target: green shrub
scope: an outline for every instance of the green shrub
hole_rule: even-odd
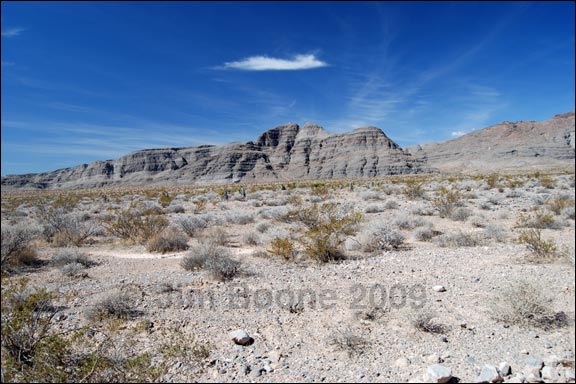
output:
[[[454,209],[461,203],[462,197],[461,193],[457,190],[453,189],[448,189],[442,186],[439,191],[436,192],[435,196],[431,202],[432,206],[436,208],[439,212],[439,215],[441,218],[450,217]]]
[[[553,261],[559,257],[558,248],[552,240],[544,240],[540,229],[536,228],[530,228],[521,231],[520,235],[517,239],[518,242],[525,245],[530,252],[528,259],[529,261],[537,263],[544,263]]]
[[[288,261],[293,260],[296,252],[294,246],[293,241],[288,237],[277,237],[272,240],[270,244],[270,248],[268,252],[274,255],[281,256],[284,260]]]
[[[116,211],[112,218],[104,224],[109,233],[133,244],[135,243],[142,244],[146,243],[148,240],[168,226],[168,221],[164,216],[157,214],[154,210],[137,208],[133,206],[125,210]]]

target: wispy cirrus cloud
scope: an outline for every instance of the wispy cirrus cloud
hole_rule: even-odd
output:
[[[26,28],[18,27],[12,27],[10,28],[2,29],[1,32],[1,37],[14,37],[19,35],[26,30]]]
[[[324,67],[328,66],[328,64],[320,60],[313,54],[309,54],[305,55],[296,55],[289,59],[283,59],[264,56],[252,56],[239,61],[229,62],[220,67],[216,69],[234,69],[252,71],[286,70],[303,70]]]

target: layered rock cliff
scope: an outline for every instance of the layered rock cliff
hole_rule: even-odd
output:
[[[575,151],[575,115],[574,111],[557,115],[548,120],[540,122],[529,121],[505,122],[466,134],[458,138],[442,142],[425,144],[406,148],[415,158],[426,161],[428,165],[444,171],[484,171],[526,169],[535,168],[559,168],[574,167]]]
[[[318,125],[308,124],[301,127],[292,122],[272,129],[261,135],[255,142],[233,143],[226,145],[142,150],[124,156],[116,160],[100,161],[45,173],[7,176],[2,178],[2,188],[91,188],[112,185],[138,185],[167,182],[180,184],[203,183],[220,183],[246,181],[273,181],[355,177],[371,177],[395,174],[405,174],[435,172],[421,160],[415,159],[386,136],[379,128],[367,127],[341,134],[330,134]]]

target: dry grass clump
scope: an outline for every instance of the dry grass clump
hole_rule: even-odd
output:
[[[434,230],[432,226],[427,226],[416,229],[414,233],[414,239],[415,239],[419,241],[430,241],[435,237],[441,234],[441,232]]]
[[[441,334],[446,333],[448,329],[445,325],[432,321],[437,316],[432,311],[423,309],[423,310],[413,311],[407,312],[408,319],[411,325],[419,331],[429,333],[437,334]]]
[[[189,237],[193,237],[201,230],[205,229],[207,226],[206,220],[200,217],[196,216],[184,216],[175,220],[175,223],[180,226],[180,227]]]
[[[437,209],[441,218],[445,218],[451,216],[454,209],[461,204],[463,198],[461,194],[458,190],[453,189],[449,189],[443,186],[436,192],[435,196],[431,202],[432,206]]]
[[[560,229],[563,227],[562,223],[558,221],[554,218],[554,214],[548,211],[541,209],[536,209],[529,215],[521,214],[517,221],[516,226],[524,228],[547,229]]]
[[[334,346],[338,349],[344,351],[351,357],[354,355],[360,355],[364,353],[369,344],[367,340],[361,336],[357,335],[350,327],[340,330],[337,329],[334,335],[329,339],[329,343]]]
[[[466,208],[462,207],[458,207],[452,212],[450,216],[452,220],[457,221],[464,222],[472,215],[472,211]]]
[[[134,307],[136,298],[127,291],[129,290],[122,288],[116,288],[107,293],[94,304],[85,311],[86,318],[90,321],[98,321],[110,318],[114,318],[127,320],[136,317],[139,313]]]
[[[491,304],[491,314],[494,319],[509,325],[517,325],[535,327],[547,329],[562,327],[568,325],[568,320],[567,315],[563,312],[555,312],[550,308],[549,299],[544,296],[542,288],[537,286],[533,283],[522,281],[516,283],[501,291],[494,297],[494,301]]]
[[[177,252],[186,250],[189,248],[188,243],[188,239],[186,235],[178,229],[174,227],[167,227],[161,232],[153,236],[147,243],[146,247],[149,252],[160,253]]]
[[[51,264],[60,269],[63,274],[71,277],[80,276],[85,277],[87,276],[86,269],[94,265],[94,262],[89,259],[87,255],[75,249],[63,249],[52,259]]]
[[[494,240],[498,242],[505,242],[508,237],[508,233],[505,228],[497,224],[488,224],[484,230],[484,234],[485,238]]]

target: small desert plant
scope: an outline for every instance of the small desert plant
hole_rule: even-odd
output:
[[[195,206],[194,209],[194,213],[201,213],[205,211],[207,203],[207,200],[205,199],[199,199],[193,202]]]
[[[533,283],[522,281],[514,284],[505,289],[501,290],[496,296],[491,304],[491,314],[494,319],[509,325],[517,325],[542,328],[547,329],[563,327],[567,325],[567,315],[563,312],[555,312],[551,310],[549,303],[550,300],[544,296],[542,289]]]
[[[185,255],[181,261],[181,265],[185,270],[206,269],[212,277],[218,280],[223,281],[230,280],[239,273],[241,263],[231,258],[230,253],[226,248],[218,246],[213,242],[209,241],[205,241],[196,246],[191,247],[190,251]]]
[[[414,228],[423,226],[427,223],[426,222],[425,220],[419,217],[406,216],[402,216],[394,220],[394,225],[398,227],[400,229],[414,229]]]
[[[434,214],[434,210],[430,207],[424,205],[420,205],[412,209],[411,212],[413,215],[422,216],[431,216]]]
[[[167,208],[171,203],[173,200],[175,198],[166,192],[163,192],[161,196],[159,197],[158,202],[163,208]]]
[[[377,192],[373,191],[363,191],[365,192],[361,192],[359,195],[362,199],[366,201],[371,200],[381,200],[381,194]]]
[[[454,189],[448,189],[445,187],[441,187],[436,193],[435,197],[431,201],[432,206],[437,209],[441,218],[449,217],[452,213],[456,206],[461,203],[462,197],[459,191]]]
[[[226,213],[226,219],[228,223],[238,224],[242,225],[250,223],[254,221],[254,217],[252,214],[239,211],[231,211]]]
[[[437,334],[447,333],[447,327],[439,323],[432,321],[436,316],[433,312],[423,309],[424,310],[414,311],[408,312],[408,319],[411,325],[418,330],[422,332]]]
[[[516,224],[517,227],[527,228],[544,229],[562,229],[562,223],[558,222],[554,217],[553,213],[541,209],[537,209],[533,211],[532,215],[527,215],[521,214]]]
[[[365,352],[368,345],[367,340],[362,337],[358,335],[349,327],[342,330],[336,330],[335,334],[329,340],[330,344],[341,350],[346,352],[350,358],[352,355],[360,355]]]
[[[131,319],[137,316],[139,312],[135,308],[135,297],[129,293],[128,287],[120,287],[112,290],[99,299],[93,306],[88,308],[85,312],[86,318],[91,321],[98,321],[110,318],[114,318],[126,320]]]
[[[257,233],[253,232],[247,232],[249,233],[245,233],[242,237],[244,243],[248,245],[256,245],[260,244],[261,241],[259,236]]]
[[[397,250],[404,244],[405,238],[401,233],[395,230],[389,224],[378,224],[375,226],[370,228],[362,234],[364,249],[365,252],[372,252],[382,250]]]
[[[61,267],[67,264],[78,263],[82,265],[87,268],[92,266],[94,264],[89,258],[87,254],[83,253],[76,249],[62,249],[55,255],[51,262],[52,265],[59,267]]]
[[[370,204],[372,205],[368,205],[365,209],[365,213],[377,213],[384,212],[385,210],[384,206],[380,204]]]
[[[494,173],[489,175],[485,179],[489,189],[497,188],[500,177],[498,174]]]
[[[505,242],[508,236],[507,231],[501,226],[497,224],[488,224],[484,230],[484,236],[489,239],[492,239],[498,242]]]
[[[147,243],[146,247],[149,252],[163,253],[183,251],[188,249],[187,236],[177,228],[173,227],[167,227],[161,232],[153,236]]]
[[[438,236],[435,240],[439,247],[472,247],[480,245],[481,241],[480,237],[475,234],[458,231],[459,232],[445,234]]]
[[[264,233],[269,229],[271,225],[267,222],[261,222],[257,224],[255,228],[258,232],[263,233]]]
[[[419,241],[431,241],[434,237],[439,235],[440,233],[432,228],[432,226],[424,226],[426,227],[419,228],[415,230],[414,234],[414,238]]]
[[[451,216],[452,220],[464,222],[472,215],[472,213],[469,209],[462,207],[458,207],[452,212]]]
[[[173,205],[168,208],[168,212],[171,213],[185,213],[185,208],[181,205]]]
[[[162,215],[158,214],[154,211],[148,210],[143,210],[132,206],[125,210],[116,211],[111,219],[104,223],[105,227],[111,234],[120,238],[130,243],[146,243],[152,237],[169,225],[168,220]]]
[[[483,228],[487,226],[486,221],[486,217],[480,214],[481,215],[474,215],[469,218],[469,221],[472,226],[478,228]]]
[[[41,235],[41,228],[22,224],[11,226],[2,221],[1,230],[1,271],[4,272],[10,268],[22,265],[32,265],[38,262],[35,251],[31,247],[31,243]]]
[[[530,252],[528,259],[529,261],[537,263],[543,263],[552,261],[559,258],[558,249],[553,240],[544,240],[540,229],[536,228],[530,228],[521,231],[519,236],[517,239],[518,242],[525,245]]]
[[[203,236],[208,242],[213,242],[217,245],[222,246],[226,246],[230,243],[230,239],[229,235],[223,228],[217,227],[204,232]]]
[[[424,194],[424,182],[412,179],[408,179],[410,180],[407,180],[404,187],[403,192],[409,199],[415,199],[420,198],[425,195]]]
[[[574,207],[575,204],[574,199],[572,196],[565,194],[556,196],[555,198],[548,199],[546,204],[548,208],[556,215],[560,215],[564,209],[570,207]]]
[[[397,202],[394,200],[389,200],[384,204],[384,208],[387,209],[391,210],[393,209],[397,209],[399,206],[398,202]]]
[[[270,249],[267,251],[271,254],[281,256],[284,260],[289,261],[293,259],[296,253],[293,242],[289,237],[275,237],[270,244]]]
[[[176,220],[176,224],[179,225],[182,230],[190,237],[194,237],[197,233],[199,231],[207,227],[207,222],[203,218],[195,216],[184,216]]]

